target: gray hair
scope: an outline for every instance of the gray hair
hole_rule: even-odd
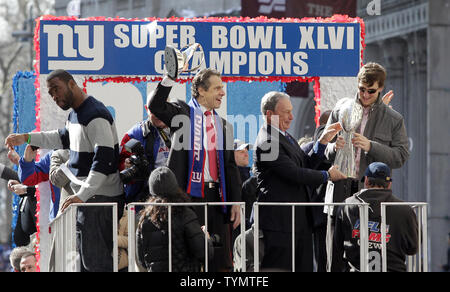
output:
[[[22,247],[17,247],[13,249],[10,255],[10,263],[13,268],[17,271],[20,271],[20,264],[22,257],[23,256],[29,253],[31,253],[31,250],[24,246],[20,246]]]
[[[287,94],[282,92],[273,91],[266,93],[263,97],[261,101],[261,112],[265,117],[268,110],[275,111],[276,106],[279,100],[283,98],[287,98],[290,99],[290,96]]]

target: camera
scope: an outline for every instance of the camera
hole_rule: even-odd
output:
[[[145,154],[144,149],[142,145],[138,140],[134,139],[130,139],[124,146],[126,150],[133,154],[129,158],[132,165],[131,167],[120,172],[120,177],[123,183],[127,184],[133,181],[142,181],[147,180],[150,174],[149,169],[149,163]]]

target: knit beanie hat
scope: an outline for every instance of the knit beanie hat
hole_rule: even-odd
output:
[[[176,194],[179,188],[177,180],[174,174],[168,167],[162,166],[152,171],[148,181],[150,194],[154,196],[164,197],[170,194]]]

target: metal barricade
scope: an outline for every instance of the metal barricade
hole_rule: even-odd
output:
[[[118,210],[117,203],[73,203],[66,210],[55,218],[49,225],[49,232],[51,236],[51,241],[52,257],[54,261],[52,270],[56,272],[76,272],[80,270],[77,264],[77,259],[78,255],[76,243],[76,216],[78,207],[112,207],[113,223],[113,271],[117,273],[118,269]]]
[[[128,269],[129,272],[136,272],[136,240],[135,236],[136,226],[135,222],[136,218],[136,206],[168,206],[168,234],[169,242],[168,246],[169,254],[169,272],[172,272],[172,207],[193,206],[204,206],[205,227],[206,233],[208,230],[208,206],[229,206],[236,205],[240,206],[240,218],[241,234],[242,238],[245,238],[245,202],[209,202],[207,203],[132,203],[128,204],[128,247],[129,264]],[[205,235],[205,267],[204,272],[208,272],[208,239]],[[241,253],[245,263],[246,253],[245,239],[242,242]],[[243,272],[245,272],[245,265],[243,265]]]
[[[295,272],[295,207],[300,206],[304,207],[345,206],[358,206],[359,210],[360,218],[360,262],[361,272],[368,272],[369,270],[368,256],[369,252],[368,235],[369,203],[292,203],[256,202],[254,205],[254,220],[255,224],[254,241],[254,262],[255,272],[259,272],[259,206],[268,206],[291,207],[292,217],[292,272]]]
[[[408,264],[407,268],[408,272],[428,272],[428,248],[427,217],[427,209],[428,203],[406,202],[386,202],[381,204],[381,245],[382,255],[381,253],[382,261],[382,272],[387,272],[387,243],[386,208],[394,206],[410,206],[416,213],[418,225],[418,251],[416,255],[412,256],[408,256],[407,260]]]

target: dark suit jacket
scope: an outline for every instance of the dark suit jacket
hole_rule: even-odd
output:
[[[297,143],[293,144],[283,135],[269,125],[265,124],[261,129],[258,135],[256,143],[256,151],[254,151],[254,160],[256,164],[256,173],[259,192],[258,202],[290,202],[294,203],[305,202],[310,202],[312,194],[311,189],[307,186],[316,187],[324,182],[324,176],[320,171],[312,169],[319,165],[322,160],[318,155],[313,153],[307,154],[303,152]],[[292,227],[292,207],[274,207],[260,206],[260,228],[264,230],[287,232],[291,232]],[[297,232],[311,232],[311,219],[310,208],[301,207],[297,207],[295,216],[296,220],[295,223]]]
[[[181,188],[186,191],[188,179],[188,160],[190,143],[189,140],[190,130],[186,131],[186,127],[190,127],[190,109],[189,105],[182,101],[173,102],[166,102],[172,87],[165,87],[159,84],[153,95],[150,99],[149,109],[153,114],[170,127],[172,134],[172,145],[168,160],[168,167],[173,171],[177,178],[178,183]],[[237,166],[234,159],[233,138],[233,127],[223,119],[224,130],[224,162],[227,202],[236,202],[241,201],[241,188],[242,184]],[[179,121],[186,121],[180,125]]]

